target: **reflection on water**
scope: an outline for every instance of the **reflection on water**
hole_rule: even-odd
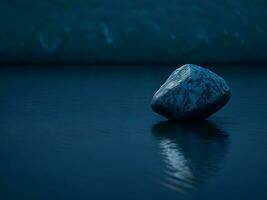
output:
[[[254,66],[250,68],[225,66],[213,70],[224,77],[231,87],[232,97],[228,104],[211,118],[220,128],[211,122],[205,121],[200,123],[176,124],[169,121],[155,124],[160,117],[150,110],[150,101],[153,94],[174,69],[166,66],[152,67],[112,67],[108,66],[84,67],[73,66],[65,67],[40,67],[25,68],[9,66],[0,70],[0,200],[19,199],[38,200],[109,199],[121,199],[134,200],[138,199],[169,200],[184,199],[180,192],[187,192],[189,199],[214,199],[219,200],[232,199],[233,196],[243,200],[257,199],[267,199],[266,187],[267,183],[267,128],[266,124],[267,112],[266,90],[267,80],[267,67],[261,68]],[[159,178],[164,185],[159,184]]]
[[[167,121],[158,123],[153,126],[152,131],[158,140],[160,151],[164,165],[164,171],[161,183],[166,187],[181,193],[185,193],[190,189],[196,188],[207,178],[217,173],[223,164],[223,162],[227,153],[228,141],[228,136],[212,122],[205,120],[200,122],[178,124],[177,122]]]

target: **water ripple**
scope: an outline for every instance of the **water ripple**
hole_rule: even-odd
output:
[[[158,141],[159,151],[163,164],[163,176],[161,182],[163,186],[172,190],[185,194],[189,190],[195,189],[201,185],[201,183],[211,176],[216,175],[221,168],[226,155],[228,143],[227,135],[212,122],[205,120],[201,122],[194,122],[194,124],[186,123],[180,124],[169,121],[161,122],[154,125],[152,131],[155,135]]]

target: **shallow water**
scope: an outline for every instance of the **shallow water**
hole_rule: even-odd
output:
[[[266,124],[267,112],[267,71],[262,67],[247,67],[221,66],[213,70],[224,77],[232,89],[232,97],[227,106],[204,122],[181,124],[171,122],[151,111],[150,102],[152,95],[175,68],[161,67],[97,67],[83,68],[45,67],[38,68],[2,67],[0,71],[0,199],[155,199],[231,199],[235,198],[252,199],[267,199],[266,187],[267,183],[267,129]]]

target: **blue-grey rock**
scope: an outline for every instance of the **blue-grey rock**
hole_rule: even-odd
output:
[[[202,67],[196,65],[190,64],[186,64],[179,68],[174,71],[167,80],[154,95],[152,101],[151,105],[153,110],[157,113],[166,117],[170,119],[178,120],[191,119],[201,119],[206,118],[220,109],[229,101],[230,97],[230,89],[224,79],[211,71]]]

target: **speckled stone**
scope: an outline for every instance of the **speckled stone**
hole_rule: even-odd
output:
[[[154,95],[151,104],[153,110],[157,113],[166,117],[170,119],[178,120],[191,119],[203,119],[208,117],[220,109],[229,101],[230,97],[230,89],[224,79],[211,71],[202,67],[196,65],[190,64],[186,64],[179,68],[174,71],[167,80]]]

